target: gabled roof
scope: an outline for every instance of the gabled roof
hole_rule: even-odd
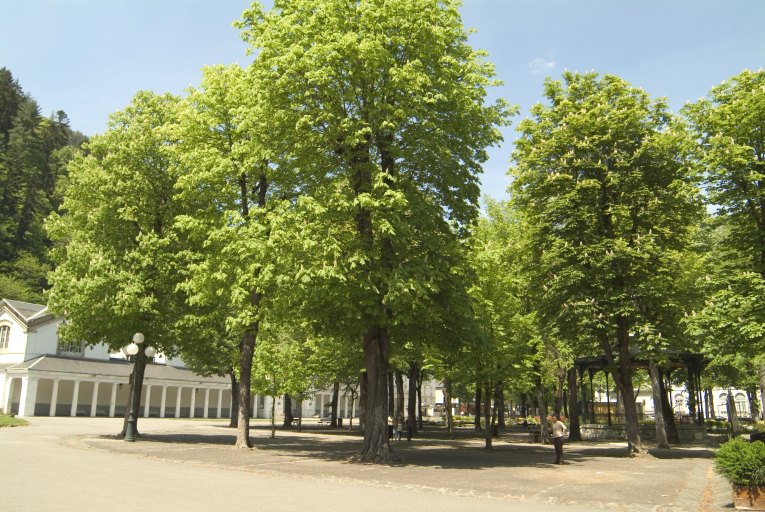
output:
[[[88,374],[98,378],[118,378],[127,380],[133,368],[132,364],[123,360],[102,360],[50,355],[43,355],[23,362],[10,365],[0,368],[0,372],[4,371],[10,373],[23,373],[24,370],[34,372]],[[153,363],[147,363],[145,371],[145,378],[149,380],[175,381],[182,385],[195,385],[216,384],[225,386],[231,384],[226,377],[213,376],[205,377],[194,374],[191,370]]]
[[[31,326],[42,323],[55,318],[48,310],[48,306],[7,299],[2,299],[0,302],[0,309],[6,307],[15,316],[27,326]]]

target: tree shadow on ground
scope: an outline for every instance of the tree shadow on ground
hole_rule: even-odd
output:
[[[494,439],[494,447],[491,451],[484,448],[481,433],[470,432],[456,432],[451,440],[444,430],[424,429],[411,441],[391,441],[392,451],[403,458],[404,464],[408,466],[439,469],[469,469],[480,470],[496,468],[535,467],[553,467],[554,451],[552,445],[526,443],[527,435],[506,434]],[[251,439],[258,455],[271,455],[282,461],[291,460],[347,461],[361,450],[361,434],[357,431],[321,428],[305,428],[299,434],[294,428],[278,429],[275,439],[270,437],[270,426],[256,425],[251,428]],[[233,448],[236,440],[236,431],[232,429],[230,434],[187,433],[153,433],[141,436],[140,442],[145,449],[152,451],[154,455],[162,456],[168,445],[216,449]],[[578,465],[594,459],[626,459],[626,447],[611,443],[599,445],[592,443],[573,443],[566,446],[565,460],[567,465]],[[708,459],[713,453],[711,448],[695,447],[674,449],[650,449],[649,456],[659,459]],[[174,452],[165,455],[176,458],[180,453]],[[189,451],[188,457],[194,458],[194,451]]]

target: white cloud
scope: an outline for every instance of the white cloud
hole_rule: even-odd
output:
[[[547,73],[551,71],[555,68],[556,64],[553,60],[547,60],[541,57],[538,57],[528,63],[528,66],[531,70],[532,74],[542,74]]]

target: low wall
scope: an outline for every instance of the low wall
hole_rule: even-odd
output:
[[[583,440],[601,440],[605,441],[614,440],[626,440],[626,424],[620,424],[605,425],[601,424],[585,424],[580,427],[581,434]],[[690,442],[698,440],[705,439],[707,435],[705,427],[689,424],[676,425],[679,437],[681,442]],[[651,424],[640,424],[640,435],[642,441],[650,441],[656,439],[655,425]]]

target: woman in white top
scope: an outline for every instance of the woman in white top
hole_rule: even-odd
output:
[[[552,439],[556,454],[555,464],[563,464],[563,442],[568,429],[564,423],[560,420],[560,416],[556,416],[556,419],[552,426]]]

